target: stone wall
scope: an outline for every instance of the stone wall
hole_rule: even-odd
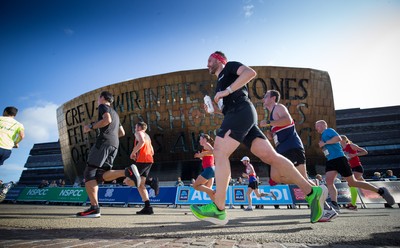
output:
[[[115,100],[113,107],[118,112],[123,126],[126,131],[126,136],[121,138],[119,153],[114,168],[123,168],[133,162],[128,158],[133,146],[133,135],[134,125],[141,120],[145,121],[148,125],[148,132],[151,137],[155,151],[155,163],[152,171],[153,175],[165,180],[174,180],[177,176],[190,177],[197,177],[201,169],[200,161],[193,158],[194,153],[199,150],[198,137],[201,132],[209,133],[213,138],[222,120],[222,116],[206,114],[202,106],[204,95],[208,94],[212,96],[216,82],[215,78],[210,75],[207,69],[176,72],[131,80],[103,87],[84,94],[75,98],[59,107],[57,114],[60,142],[66,175],[73,182],[76,176],[82,175],[88,151],[95,139],[95,131],[83,135],[83,125],[97,120],[97,99],[101,91],[107,90],[114,94]],[[314,131],[314,124],[316,120],[323,119],[327,121],[329,126],[335,128],[335,114],[331,82],[327,72],[311,69],[261,66],[251,67],[258,72],[257,77],[248,84],[250,96],[257,109],[259,121],[268,117],[268,111],[263,109],[262,100],[265,91],[269,89],[276,89],[280,91],[282,96],[281,103],[286,105],[296,122],[296,126],[305,146],[310,174],[314,174],[314,165],[323,162],[322,155],[318,147],[319,134]],[[256,158],[252,157],[244,146],[240,146],[238,150],[231,156],[232,166],[232,177],[240,176],[243,168],[237,163],[243,155],[248,155],[257,167],[261,164]],[[264,168],[259,172],[266,173]]]

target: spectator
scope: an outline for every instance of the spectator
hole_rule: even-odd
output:
[[[194,183],[195,183],[195,179],[193,177],[191,180],[190,186],[193,187]]]
[[[181,177],[178,177],[176,182],[175,185],[176,187],[180,186],[184,186],[184,184],[182,180],[181,181]]]
[[[59,187],[64,187],[65,185],[65,180],[63,179],[59,179],[58,186]]]
[[[73,185],[73,187],[80,187],[80,178],[78,177],[77,176]]]
[[[113,179],[110,185],[110,187],[114,187],[118,186],[117,182],[114,178],[114,181]]]
[[[42,188],[50,186],[49,185],[48,181],[43,179],[39,185],[38,188]]]
[[[391,181],[396,181],[397,179],[397,178],[394,174],[393,176],[393,171],[391,170],[387,170],[386,173],[385,177],[383,178],[388,179]]]
[[[324,179],[321,174],[317,174],[315,177],[315,182],[316,180],[317,185],[325,185],[326,183]]]
[[[374,176],[370,179],[377,181],[378,181],[382,180],[381,173],[379,172],[374,172]]]
[[[246,184],[242,178],[243,177],[238,177],[236,181],[236,185],[245,185]]]
[[[57,187],[58,186],[56,182],[56,180],[53,180],[49,186],[50,187]]]

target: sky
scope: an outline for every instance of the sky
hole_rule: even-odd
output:
[[[203,0],[199,1],[171,0],[114,0],[0,0],[0,84],[1,90],[0,107],[1,111],[7,106],[16,106],[19,110],[16,119],[25,125],[26,138],[20,143],[20,148],[14,149],[11,156],[0,169],[0,179],[4,181],[18,181],[31,149],[35,143],[54,142],[58,140],[58,131],[56,121],[56,109],[66,102],[85,93],[104,86],[132,79],[172,72],[206,68],[208,56],[217,49],[223,51],[230,60],[236,60],[250,66],[276,66],[310,68],[329,72],[332,83],[335,109],[362,108],[372,108],[399,105],[400,101],[397,90],[400,52],[400,0],[394,0],[227,0]]]

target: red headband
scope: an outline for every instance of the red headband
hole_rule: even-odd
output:
[[[219,54],[215,53],[212,53],[210,56],[216,59],[221,62],[221,63],[225,65],[227,62],[225,58]]]

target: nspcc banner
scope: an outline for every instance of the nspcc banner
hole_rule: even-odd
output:
[[[27,187],[22,191],[16,201],[37,201],[60,202],[73,202],[82,203],[86,202],[87,196],[88,198],[85,188],[60,188],[56,187],[52,188],[39,188]]]

